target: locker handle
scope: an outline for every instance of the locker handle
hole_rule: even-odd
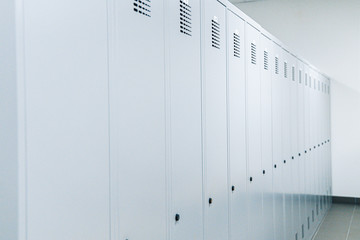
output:
[[[180,219],[180,216],[181,215],[177,214],[175,216],[175,220],[177,223]]]

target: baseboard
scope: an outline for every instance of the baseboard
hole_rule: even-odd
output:
[[[352,197],[333,196],[332,199],[333,203],[351,204],[355,204],[360,205],[360,198]]]

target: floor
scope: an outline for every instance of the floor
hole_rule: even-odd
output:
[[[344,204],[334,204],[328,213],[313,240],[360,240],[360,205]]]

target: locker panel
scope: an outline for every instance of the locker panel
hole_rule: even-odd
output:
[[[300,196],[299,192],[300,188],[300,168],[299,170],[301,154],[298,150],[298,131],[299,127],[298,114],[298,90],[297,92],[298,84],[298,76],[297,72],[298,70],[298,66],[296,60],[294,56],[290,54],[289,56],[290,70],[289,68],[290,74],[289,73],[290,81],[290,129],[291,147],[290,145],[291,153],[291,177],[292,183],[291,188],[291,192],[293,199],[292,207],[293,217],[293,226],[294,230],[293,235],[296,234],[299,236],[301,235],[300,212]]]
[[[24,142],[26,165],[18,166],[27,170],[25,175],[20,174],[26,193],[20,190],[20,195],[26,194],[26,201],[23,206],[26,210],[26,231],[21,231],[30,240],[52,239],[57,240],[67,239],[71,240],[84,239],[109,239],[109,129],[107,45],[107,6],[105,1],[68,1],[26,1],[21,4],[25,13],[23,20],[26,23],[21,31],[24,38],[18,39],[23,47],[20,60],[26,67],[20,78],[26,86],[22,97],[20,93],[18,98],[23,100],[26,108],[18,111],[20,115],[25,114],[24,127],[26,131],[26,139],[18,139]],[[24,218],[20,224],[25,225]],[[12,82],[16,84],[15,78]]]
[[[282,158],[282,123],[281,110],[282,96],[283,92],[281,88],[282,86],[282,78],[280,72],[280,63],[282,60],[282,55],[281,48],[273,42],[273,46],[274,54],[272,60],[273,64],[272,75],[272,126],[273,155],[273,196],[274,201],[273,205],[274,209],[274,239],[278,239],[280,240],[284,239],[284,220],[283,197],[283,190],[282,177],[283,173]]]
[[[164,45],[164,1],[154,1],[150,3],[127,1],[110,2],[109,8],[110,74],[110,149],[112,185],[112,234],[114,239],[131,239],[135,240],[146,239],[166,239],[166,188],[165,133],[165,108]]]
[[[290,70],[289,53],[283,49],[283,56],[284,56],[281,68],[282,68],[282,80],[281,88],[283,93],[282,96],[282,136],[282,147],[283,169],[283,175],[284,197],[284,215],[285,239],[293,239],[293,212],[292,208],[293,200],[292,202],[293,197],[291,192],[292,180],[291,141],[291,122],[290,114],[291,110],[290,99]]]
[[[203,10],[203,54],[203,80],[202,84],[203,88],[203,133],[204,155],[204,171],[205,177],[204,182],[205,186],[204,195],[204,218],[205,230],[204,228],[205,239],[213,240],[228,239],[228,207],[227,158],[227,98],[226,94],[227,88],[227,81],[226,76],[227,72],[226,63],[226,9],[222,4],[214,0],[202,2]]]
[[[170,177],[171,181],[170,200],[170,239],[176,240],[189,239],[203,239],[202,190],[202,155],[201,122],[201,84],[200,23],[200,0],[186,1],[170,1],[166,2],[166,45],[169,57],[168,64],[168,101],[167,109],[168,115],[168,125],[167,130],[169,139],[168,144]]]
[[[260,93],[261,89],[260,74],[260,53],[261,49],[260,44],[260,32],[248,24],[245,25],[246,49],[246,69],[247,73],[246,84],[246,110],[247,132],[248,176],[249,176],[248,187],[249,221],[249,239],[262,239],[262,226],[259,224],[262,219],[262,190],[263,186],[262,181],[261,156],[261,133],[260,129],[261,125],[261,100]]]
[[[246,161],[246,147],[245,104],[245,49],[244,26],[244,21],[230,11],[228,11],[228,68],[228,94],[229,148],[229,172],[230,206],[230,239],[247,239],[246,233],[247,229],[246,186],[247,182]]]
[[[261,85],[260,93],[261,107],[261,162],[263,174],[262,173],[263,191],[263,228],[265,239],[273,239],[274,235],[273,218],[274,218],[273,209],[273,167],[272,144],[272,83],[273,55],[273,46],[271,40],[265,36],[261,35],[260,43],[261,49],[260,55]]]

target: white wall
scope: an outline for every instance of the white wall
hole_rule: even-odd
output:
[[[337,196],[349,196],[360,197],[360,69],[360,1],[356,0],[341,1],[337,0],[268,0],[245,3],[239,3],[235,5],[250,16],[266,29],[299,54],[332,78],[331,96],[332,146],[333,176],[333,194]]]

